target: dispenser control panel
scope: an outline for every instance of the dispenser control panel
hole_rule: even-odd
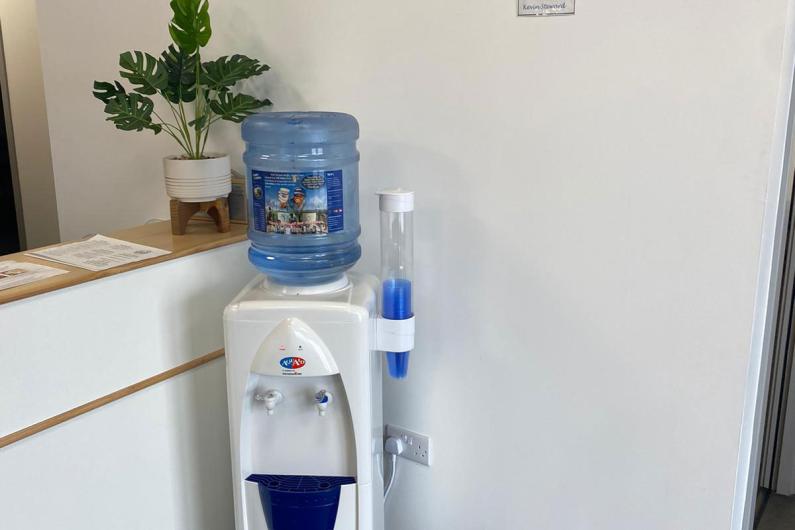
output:
[[[251,371],[263,375],[298,376],[309,376],[332,375],[340,372],[328,348],[320,337],[306,323],[299,319],[291,317],[280,322],[263,340],[253,361]]]

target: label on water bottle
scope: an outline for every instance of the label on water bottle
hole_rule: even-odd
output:
[[[255,230],[264,232],[289,235],[326,234],[344,230],[343,195],[343,170],[299,172],[277,172],[252,170],[251,193],[253,204],[253,225]]]

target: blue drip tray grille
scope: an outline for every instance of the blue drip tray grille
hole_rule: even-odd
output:
[[[269,530],[334,530],[341,492],[341,486],[355,483],[355,477],[314,476],[296,475],[266,475],[252,474],[246,480],[257,484],[263,511]]]
[[[355,477],[318,476],[296,475],[273,475],[251,474],[246,480],[252,482],[257,483],[274,492],[307,493],[316,493],[325,492],[336,489],[340,486],[355,483]]]

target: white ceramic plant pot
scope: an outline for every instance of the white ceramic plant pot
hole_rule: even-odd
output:
[[[228,155],[210,153],[205,155],[209,158],[197,160],[183,159],[178,156],[169,156],[164,158],[164,171],[167,193],[171,198],[178,199],[184,202],[205,202],[228,196],[231,192],[231,168],[230,159]]]

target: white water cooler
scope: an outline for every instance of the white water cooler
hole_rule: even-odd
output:
[[[291,490],[310,498],[314,488],[321,491],[334,481],[340,481],[334,530],[383,530],[381,355],[371,350],[371,330],[376,312],[377,279],[350,274],[338,283],[305,290],[271,286],[263,276],[258,277],[225,309],[225,318],[229,406],[233,457],[233,469],[237,528],[241,530],[264,530],[268,528],[265,518],[267,498],[261,498],[260,487],[281,486],[288,499]],[[311,510],[322,512],[327,500],[319,499],[319,507],[307,504],[304,519],[311,519]],[[319,477],[318,483],[292,484],[289,477]],[[256,475],[271,475],[267,484],[257,480]]]
[[[273,155],[251,155],[253,141],[260,152],[284,152],[268,144],[291,136],[296,164],[306,164],[309,158],[330,153],[317,147],[318,135],[346,132],[343,126],[328,128],[327,116],[301,114],[285,118],[270,112],[249,128],[246,160],[249,167],[249,213],[256,217],[250,228],[252,261],[261,272],[227,307],[224,314],[228,396],[236,526],[237,530],[384,530],[383,428],[381,383],[384,358],[388,359],[390,375],[404,377],[413,343],[413,315],[411,311],[411,213],[414,195],[404,191],[384,192],[381,197],[382,222],[382,278],[345,272],[358,258],[358,197],[343,205],[335,187],[356,186],[354,165],[336,169],[339,159],[320,160],[327,166],[291,167],[284,157],[272,172]],[[348,240],[340,253],[330,245],[334,215],[344,212],[345,220],[356,219],[356,227],[337,223],[353,234],[354,252]],[[310,216],[295,207],[296,203],[314,205]],[[284,243],[300,242],[294,249]]]

